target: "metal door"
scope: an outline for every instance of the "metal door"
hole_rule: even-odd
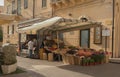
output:
[[[80,46],[84,48],[89,48],[90,44],[89,46],[90,42],[90,29],[84,29],[86,30],[81,30],[80,33],[81,34],[80,37]]]

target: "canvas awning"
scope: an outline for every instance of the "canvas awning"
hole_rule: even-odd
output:
[[[1,12],[0,17],[0,25],[6,24],[11,22],[14,21],[19,21],[22,17],[17,15],[9,14],[2,14]]]
[[[100,25],[102,23],[98,22],[95,22],[90,21],[86,22],[82,22],[70,23],[71,24],[67,23],[63,23],[65,22],[60,23],[56,26],[53,27],[52,30],[57,31],[61,31],[68,30],[68,31],[72,29],[72,30],[77,29],[82,29],[89,28]]]
[[[55,17],[51,18],[41,22],[33,24],[32,26],[27,27],[18,29],[18,32],[23,32],[32,31],[36,31],[41,29],[44,28],[51,26],[56,23],[63,18],[61,17]]]
[[[100,22],[93,21],[81,22],[81,20],[67,19],[60,17],[54,17],[49,19],[48,19],[44,21],[42,21],[38,23],[33,24],[33,25],[28,27],[20,28],[18,30],[19,33],[26,33],[30,32],[28,33],[32,32],[36,32],[37,30],[41,30],[41,32],[43,28],[44,30],[42,31],[49,30],[56,31],[60,30],[58,31],[69,29],[80,28],[84,27],[84,28],[88,27],[86,28],[90,27],[88,28],[98,25],[102,23]]]

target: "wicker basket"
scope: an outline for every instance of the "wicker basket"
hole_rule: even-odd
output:
[[[45,53],[43,53],[43,60],[47,60],[47,54]]]
[[[70,65],[74,65],[75,64],[74,61],[74,56],[69,54],[67,54],[68,62]]]
[[[39,52],[40,56],[40,59],[43,60],[43,56],[44,50],[42,47]]]
[[[81,64],[81,60],[83,60],[78,56],[74,56],[74,64],[76,65],[80,65]]]
[[[69,64],[67,55],[66,54],[62,54],[62,60],[64,64]]]
[[[53,53],[49,53],[48,56],[48,61],[53,61]]]

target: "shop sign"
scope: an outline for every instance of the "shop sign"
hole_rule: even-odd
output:
[[[102,42],[102,26],[96,26],[94,29],[94,43],[97,44],[101,44]]]
[[[110,36],[110,30],[102,30],[102,36]]]

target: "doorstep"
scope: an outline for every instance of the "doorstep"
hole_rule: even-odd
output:
[[[108,60],[112,63],[120,63],[120,58],[111,58]]]

